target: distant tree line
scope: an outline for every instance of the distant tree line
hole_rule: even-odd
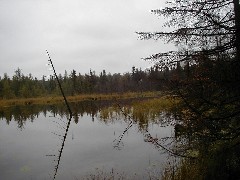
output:
[[[132,92],[155,91],[160,91],[167,90],[169,85],[168,82],[173,79],[186,77],[187,73],[187,66],[183,67],[179,65],[175,68],[169,69],[167,66],[164,70],[157,67],[152,67],[144,71],[139,68],[133,67],[131,71],[123,74],[117,73],[112,74],[108,73],[104,70],[98,75],[94,71],[90,70],[89,73],[83,75],[79,73],[78,74],[76,70],[72,70],[69,75],[66,70],[64,74],[65,75],[59,74],[58,77],[63,88],[65,94],[69,96],[82,94],[103,93],[117,93]],[[19,67],[15,72],[14,71],[14,75],[10,78],[5,72],[3,76],[4,77],[0,77],[0,99],[25,98],[38,97],[49,96],[49,95],[53,96],[60,95],[60,91],[55,79],[53,75],[48,78],[44,75],[40,80],[30,74],[25,76]]]

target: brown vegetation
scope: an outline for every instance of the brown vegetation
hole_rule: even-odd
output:
[[[88,94],[72,96],[67,96],[67,100],[70,102],[76,102],[88,100],[96,101],[101,100],[110,100],[134,98],[147,97],[155,97],[159,96],[159,93],[157,92],[147,92],[141,93],[127,92],[129,93],[124,93],[120,94],[116,93],[108,94]],[[5,107],[19,105],[23,105],[42,104],[50,104],[63,103],[63,97],[61,96],[57,96],[53,97],[48,97],[28,98],[8,99],[3,100],[5,99],[0,100],[0,107]]]

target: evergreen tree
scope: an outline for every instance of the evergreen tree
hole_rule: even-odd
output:
[[[138,32],[140,39],[163,39],[169,42],[175,43],[179,50],[159,53],[152,55],[145,59],[154,61],[156,66],[165,71],[164,75],[169,82],[172,89],[182,100],[185,104],[177,116],[184,124],[188,133],[192,135],[191,145],[195,144],[195,148],[199,149],[201,159],[200,164],[205,177],[204,179],[239,179],[238,171],[240,170],[239,146],[240,124],[239,122],[240,114],[239,108],[240,106],[240,7],[239,0],[193,0],[189,1],[183,0],[174,0],[167,3],[167,7],[162,9],[152,10],[154,14],[168,18],[166,25],[176,29],[169,32]],[[177,68],[182,78],[173,78],[172,74]],[[180,66],[185,66],[183,75]],[[221,161],[217,158],[221,155]]]

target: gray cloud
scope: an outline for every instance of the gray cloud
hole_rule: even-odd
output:
[[[138,31],[150,31],[161,30],[162,21],[148,11],[164,6],[164,1],[154,0],[50,0],[41,0],[37,1],[33,0],[0,0],[0,75],[2,76],[4,72],[8,73],[10,77],[18,66],[22,69],[24,74],[31,73],[39,78],[43,75],[47,75],[46,65],[47,59],[45,49],[49,50],[58,72],[63,74],[65,69],[70,72],[73,68],[82,74],[89,72],[90,68],[99,72],[104,69],[108,72],[114,73],[115,72],[123,73],[130,70],[133,65],[144,68],[150,65],[139,58],[161,51],[165,51],[169,47],[153,41],[141,41],[137,40],[137,35],[133,32]]]

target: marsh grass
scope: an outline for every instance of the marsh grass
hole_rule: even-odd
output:
[[[175,162],[177,161],[169,161],[168,164],[166,164],[165,168],[162,174],[161,180],[202,180],[204,179],[200,169],[199,164],[195,161],[187,159],[183,159],[178,163]]]
[[[67,96],[68,103],[69,102],[76,102],[89,100],[93,101],[102,100],[110,100],[125,99],[147,97],[155,97],[159,95],[159,93],[157,92],[146,92],[140,93],[130,92],[126,92],[128,93],[117,94],[119,93],[105,94],[87,94],[71,96]],[[28,98],[8,99],[1,99],[0,102],[0,107],[6,107],[18,105],[22,105],[41,104],[52,104],[63,103],[64,101],[62,96],[49,96],[45,97]]]
[[[142,102],[140,103],[133,103],[133,116],[140,117],[142,117],[142,119],[146,119],[149,118],[153,120],[154,119],[162,112],[170,112],[178,105],[179,101],[180,100],[174,99],[172,99],[167,96],[162,96],[164,97],[151,99]]]
[[[153,168],[149,169],[146,169],[146,174],[144,175],[140,175],[137,173],[128,174],[122,171],[120,171],[117,169],[112,168],[111,170],[107,170],[103,168],[96,168],[95,171],[91,172],[88,174],[82,177],[75,177],[75,180],[114,180],[161,180],[161,172],[155,167]]]
[[[124,173],[125,172],[120,172],[113,169],[108,171],[104,169],[102,169],[96,168],[94,172],[90,173],[87,175],[83,177],[81,177],[81,180],[110,180],[118,179],[119,180],[127,180],[134,179],[132,176],[131,178]],[[76,178],[74,179],[78,180],[78,178]]]
[[[118,106],[108,107],[100,110],[100,118],[103,119],[113,119],[118,117],[116,116],[125,116],[125,120],[126,119],[130,117],[134,120],[138,121],[142,123],[147,123],[150,121],[154,121],[158,117],[164,112],[170,112],[174,110],[179,104],[181,100],[169,98],[168,96],[163,96],[161,97],[148,99],[139,101],[137,100],[135,101],[131,104],[127,106],[122,107],[121,110]]]

